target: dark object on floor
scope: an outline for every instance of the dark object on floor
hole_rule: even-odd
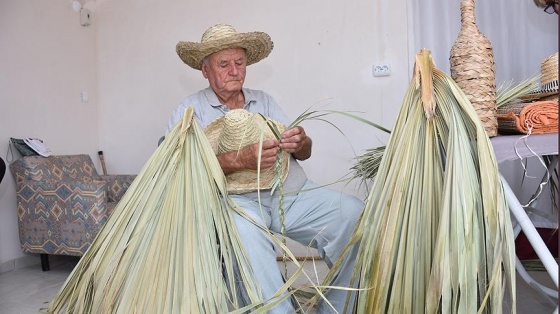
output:
[[[517,237],[515,241],[516,250],[516,254],[520,260],[531,260],[538,259],[537,255],[526,236],[522,231]],[[558,237],[559,234],[557,229],[537,228],[537,231],[550,251],[554,258],[558,258],[558,244],[559,246]]]
[[[6,165],[5,161],[1,158],[0,159],[0,183],[1,183],[4,177],[6,170]]]

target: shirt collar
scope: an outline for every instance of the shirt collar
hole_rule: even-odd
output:
[[[228,108],[222,104],[218,99],[215,93],[212,89],[211,87],[206,87],[208,88],[204,89],[204,93],[209,102],[211,106],[217,108],[217,107],[221,107]],[[256,102],[256,97],[252,92],[250,89],[242,88],[242,91],[244,95],[245,100],[244,109],[248,109],[251,104],[255,102]]]

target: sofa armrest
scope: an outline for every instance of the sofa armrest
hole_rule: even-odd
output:
[[[101,175],[102,180],[107,181],[108,193],[108,202],[118,202],[126,192],[136,177],[136,175]]]

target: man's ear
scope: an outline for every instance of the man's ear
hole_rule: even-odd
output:
[[[204,78],[206,79],[208,78],[207,73],[207,66],[205,62],[202,62],[201,68],[201,72],[202,72]]]

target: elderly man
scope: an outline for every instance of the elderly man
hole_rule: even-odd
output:
[[[219,163],[226,176],[245,171],[256,171],[260,161],[260,171],[265,171],[276,164],[279,150],[288,154],[289,167],[285,167],[283,205],[283,218],[279,213],[279,190],[271,194],[270,186],[254,186],[237,189],[240,185],[228,179],[228,192],[233,200],[261,225],[276,233],[283,232],[286,236],[307,246],[312,244],[330,268],[347,244],[365,204],[355,197],[319,186],[308,179],[298,161],[310,158],[312,151],[312,140],[300,125],[283,132],[280,140],[272,139],[263,140],[261,147],[258,143],[250,143],[236,150],[216,152]],[[173,113],[168,125],[168,133],[182,117],[186,107],[193,107],[197,121],[205,129],[236,109],[242,109],[251,113],[259,113],[282,125],[289,125],[290,121],[272,97],[264,92],[243,87],[247,66],[266,58],[274,47],[269,35],[261,32],[239,33],[230,25],[218,24],[210,28],[203,34],[201,42],[178,42],[177,54],[187,65],[196,70],[200,70],[211,86],[187,97]],[[277,265],[275,247],[270,237],[248,220],[238,216],[235,220],[255,276],[265,299],[269,299],[283,286],[284,280],[279,269],[270,265]],[[332,289],[325,294],[334,309],[321,300],[317,309],[318,313],[342,313],[349,293],[350,309],[356,295],[342,289]],[[344,262],[331,285],[345,287],[349,286],[358,246],[354,246],[344,258]],[[269,313],[292,313],[296,311],[288,299],[273,308]]]

